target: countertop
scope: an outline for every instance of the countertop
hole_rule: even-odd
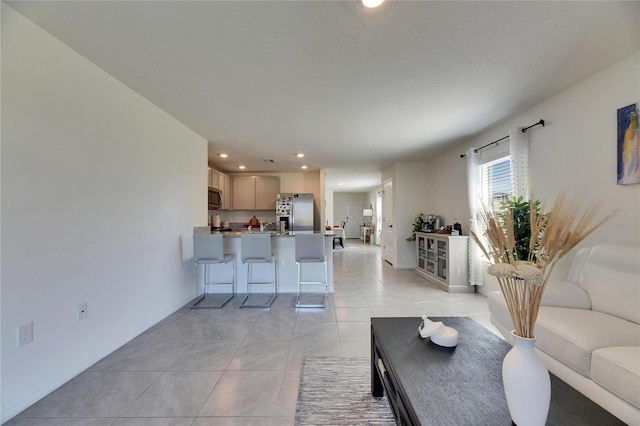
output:
[[[216,235],[220,234],[228,238],[237,238],[244,234],[267,234],[272,237],[287,238],[291,237],[295,237],[295,232],[288,232],[285,234],[280,234],[279,232],[272,230],[266,230],[262,232],[258,231],[244,231],[241,232],[237,231],[215,231],[210,230],[210,227],[194,227],[194,233],[201,234],[207,234]],[[302,232],[305,234],[324,234],[324,232]],[[334,235],[326,235],[326,237],[331,237]]]

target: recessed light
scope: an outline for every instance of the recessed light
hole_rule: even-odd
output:
[[[306,155],[303,153],[299,153],[295,155],[299,158],[302,158]]]
[[[227,158],[228,156],[228,154],[224,153],[222,153],[218,155],[222,158]]]
[[[383,2],[385,0],[362,0],[362,3],[365,7],[370,8],[374,8],[380,6]]]
[[[309,167],[307,165],[303,165],[302,164],[301,169],[306,169]]]
[[[247,168],[243,165],[239,165],[238,169],[239,168],[240,169],[244,169]]]
[[[339,182],[340,187],[342,184],[343,186],[343,182]]]

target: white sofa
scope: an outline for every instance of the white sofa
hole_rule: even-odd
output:
[[[534,332],[536,336],[536,348],[540,357],[551,372],[628,424],[640,425],[640,246],[616,245],[603,244],[580,249],[573,260],[566,280],[550,279],[543,296]],[[501,292],[492,292],[489,297],[490,320],[509,342],[513,344],[510,332],[513,326]]]

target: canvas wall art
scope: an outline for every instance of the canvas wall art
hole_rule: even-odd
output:
[[[639,111],[637,103],[623,107],[617,110],[617,184],[629,184],[640,183],[640,132],[638,129],[638,117]]]

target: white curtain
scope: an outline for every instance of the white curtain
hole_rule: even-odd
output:
[[[512,195],[517,197],[522,196],[528,200],[529,198],[529,132],[522,132],[522,128],[519,127],[509,130],[510,167],[512,191]]]
[[[470,229],[478,236],[482,235],[477,223],[477,213],[481,203],[480,192],[479,155],[474,147],[466,151],[467,181],[470,215]],[[470,285],[482,285],[482,252],[476,243],[470,237],[468,246],[469,266],[469,275]]]
[[[520,196],[529,199],[529,134],[519,127],[509,130],[509,147],[512,196]],[[469,227],[477,236],[482,236],[482,230],[478,229],[477,219],[477,213],[481,205],[481,188],[479,168],[481,162],[479,153],[475,152],[476,148],[471,148],[466,152],[468,193],[471,222]],[[469,276],[471,285],[482,285],[482,252],[476,243],[470,238],[469,249]]]

